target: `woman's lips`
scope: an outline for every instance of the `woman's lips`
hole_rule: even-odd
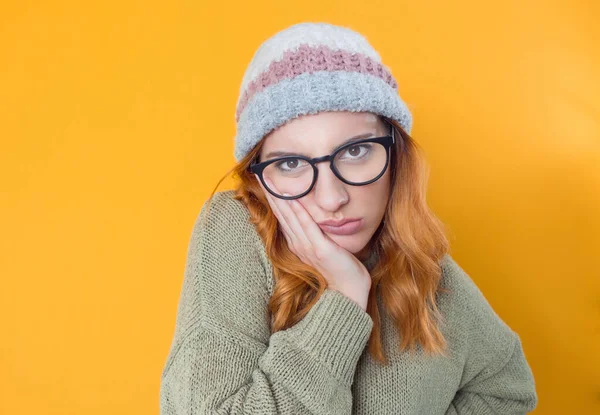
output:
[[[361,228],[363,223],[363,219],[354,221],[348,222],[341,226],[319,225],[319,226],[323,232],[339,235],[350,235],[355,233]]]

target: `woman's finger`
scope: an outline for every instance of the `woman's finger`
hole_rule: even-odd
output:
[[[302,247],[311,247],[312,243],[305,233],[305,232],[290,205],[293,200],[285,200],[273,197],[274,201],[289,227],[291,231],[291,239],[295,242],[297,241]],[[265,178],[269,186],[274,192],[279,193],[279,191],[271,181]]]
[[[291,200],[291,208],[297,218],[307,237],[311,242],[315,249],[323,252],[328,246],[329,241],[326,236],[307,210],[296,200]]]
[[[283,232],[287,239],[292,237],[292,231],[289,226],[285,219],[281,213],[273,197],[265,188],[262,183],[257,176],[257,180],[263,191],[272,210],[281,226]]]
[[[270,206],[274,213],[282,229],[282,233],[290,250],[299,257],[302,257],[301,253],[297,252],[294,245],[294,241],[296,240],[295,236],[280,211],[278,205],[275,200],[276,198],[271,195],[266,189],[257,177],[257,179],[266,196]],[[269,186],[273,186],[269,180]],[[282,199],[281,203],[282,202],[286,203]]]

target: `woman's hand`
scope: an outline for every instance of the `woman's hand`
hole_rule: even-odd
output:
[[[256,175],[255,175],[278,221],[290,249],[300,260],[316,269],[328,282],[329,288],[339,291],[359,304],[365,311],[371,284],[371,277],[368,271],[360,261],[351,253],[337,244],[325,234],[302,205],[296,200],[285,200],[273,197],[264,187]],[[273,183],[265,179],[270,187],[276,192],[278,192]]]

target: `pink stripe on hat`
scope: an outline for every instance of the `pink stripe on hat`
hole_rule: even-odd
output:
[[[380,63],[361,53],[353,53],[343,50],[334,50],[327,46],[311,46],[307,44],[303,44],[293,51],[286,51],[281,60],[272,62],[267,69],[249,84],[239,104],[236,114],[236,121],[238,121],[241,114],[252,97],[266,88],[285,79],[290,79],[304,73],[311,73],[319,71],[339,71],[358,72],[375,76],[382,79],[393,88],[397,90],[397,83],[387,68]]]

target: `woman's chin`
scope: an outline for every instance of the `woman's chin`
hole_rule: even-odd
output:
[[[327,236],[331,239],[337,244],[348,251],[356,255],[361,252],[366,245],[368,241],[363,238],[356,235],[346,235],[348,236],[336,235],[327,233]]]

